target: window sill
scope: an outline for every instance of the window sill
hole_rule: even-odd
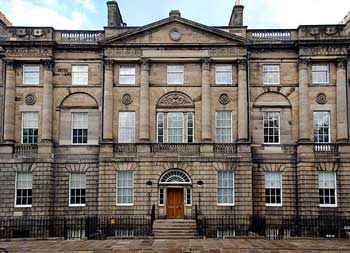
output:
[[[69,207],[74,207],[72,208],[77,207],[84,207],[87,205],[85,204],[69,204]]]
[[[283,205],[281,204],[265,204],[266,207],[283,207]]]
[[[14,208],[32,208],[32,205],[15,205]]]
[[[129,207],[131,207],[135,205],[133,204],[118,204],[117,202],[116,206]]]
[[[320,204],[320,207],[323,208],[336,208],[339,206],[335,205],[326,205]]]
[[[232,203],[230,204],[217,204],[218,207],[232,207],[236,205]]]

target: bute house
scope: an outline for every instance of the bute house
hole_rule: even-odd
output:
[[[183,18],[179,11],[171,11],[168,17],[145,26],[130,27],[125,24],[116,1],[108,1],[108,25],[102,30],[91,31],[57,30],[51,27],[14,27],[1,13],[0,30],[0,114],[1,118],[0,173],[0,237],[31,236],[37,220],[54,229],[47,236],[58,230],[58,220],[70,218],[72,225],[64,230],[75,234],[91,235],[93,231],[104,231],[100,223],[101,217],[116,217],[104,221],[109,235],[131,236],[141,234],[155,234],[151,227],[146,233],[138,233],[134,223],[137,217],[161,233],[163,227],[180,226],[172,218],[206,236],[233,236],[243,234],[259,233],[273,238],[311,234],[294,228],[310,221],[325,221],[328,229],[325,233],[320,224],[316,225],[316,235],[336,237],[350,232],[350,150],[349,127],[350,21],[346,18],[342,24],[328,25],[302,25],[295,29],[268,29],[252,30],[243,24],[243,6],[236,2],[227,26],[211,27]],[[330,227],[330,216],[346,225]],[[74,217],[85,224],[77,229]],[[118,232],[118,223],[129,220]],[[85,217],[96,217],[93,222]],[[111,225],[117,232],[110,233]],[[9,226],[9,221],[18,222]]]

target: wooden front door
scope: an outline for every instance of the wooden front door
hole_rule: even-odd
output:
[[[183,189],[176,189],[168,188],[167,191],[167,218],[184,218],[184,194]]]

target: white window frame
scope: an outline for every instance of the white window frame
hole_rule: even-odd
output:
[[[215,83],[218,85],[231,85],[233,84],[232,71],[233,68],[231,64],[216,64],[215,67]],[[228,78],[229,75],[229,81],[220,81],[218,78],[219,74],[226,74]],[[225,67],[229,69],[230,70],[226,70],[224,69]],[[219,68],[221,67],[222,69]]]
[[[184,83],[184,77],[185,73],[184,66],[183,64],[171,64],[167,66],[167,84],[176,85],[183,85]],[[181,80],[177,81],[178,80],[171,80],[170,75],[173,74],[182,74]],[[179,71],[171,70],[171,67],[178,67],[182,68],[182,71]]]
[[[324,144],[331,143],[331,112],[329,111],[314,111],[313,114],[313,139],[314,143],[319,144]],[[328,142],[316,142],[315,139],[316,118],[316,114],[323,114],[322,117],[323,119],[325,114],[328,114]],[[321,127],[316,127],[319,128]]]
[[[86,197],[87,193],[86,184],[86,174],[82,173],[70,173],[69,176],[69,207],[85,207],[86,205]],[[71,201],[71,190],[74,189],[85,189],[85,203],[83,204],[72,204]],[[71,186],[72,174],[77,174],[81,176],[84,176],[84,183],[85,187],[83,188],[72,188]]]
[[[158,206],[165,206],[166,200],[166,188],[164,188],[160,187],[158,193],[159,194],[158,197]],[[160,199],[161,199],[160,197],[161,193],[161,189],[163,192],[163,203],[160,203]]]
[[[24,65],[23,66],[23,85],[39,85],[40,83],[40,65],[34,64],[26,64]],[[39,76],[35,77],[38,79],[34,82],[28,82],[26,79],[26,73],[35,73]],[[32,71],[25,71],[27,70],[25,69],[30,67],[34,67],[38,70]]]
[[[167,130],[167,142],[170,143],[169,140],[169,114],[177,114],[181,115],[182,119],[182,142],[178,142],[173,144],[180,144],[185,143],[185,114],[182,112],[168,112],[167,115],[167,128],[166,126]]]
[[[17,204],[17,190],[24,189],[31,189],[32,191],[32,195],[31,199],[33,204],[33,174],[30,172],[17,172],[15,176],[15,194],[14,207],[17,208],[31,208],[32,206],[32,204],[26,205]],[[18,188],[18,175],[20,174],[30,174],[31,178],[31,188]]]
[[[224,144],[227,143],[232,143],[233,141],[233,119],[232,121],[233,116],[232,111],[216,111],[215,120],[215,126],[216,124],[215,131],[215,139],[216,143]],[[219,142],[218,139],[218,115],[219,113],[223,113],[224,112],[230,113],[230,122],[231,120],[230,129],[230,141],[228,142]],[[222,126],[221,128],[223,128]]]
[[[263,84],[270,85],[279,85],[280,83],[280,78],[281,80],[280,73],[280,64],[264,64],[263,67]],[[278,80],[277,82],[271,81],[271,82],[268,80],[273,79],[276,77],[271,78],[267,78],[274,75],[278,75]],[[278,71],[270,70],[272,69],[268,67],[278,67]]]
[[[89,84],[89,65],[87,64],[73,64],[72,67],[72,85],[76,86],[83,85],[85,85],[84,86]],[[78,68],[80,67],[84,67],[84,70],[86,67],[86,71],[78,71],[73,69]],[[84,75],[82,74],[86,75],[86,80],[83,82],[82,83],[81,75]]]
[[[319,181],[319,185],[318,189],[331,189],[333,188],[329,188],[321,187],[321,174],[334,174],[334,183],[335,187],[334,188],[335,200],[335,204],[321,204],[320,202],[320,207],[336,207],[338,206],[337,197],[337,176],[336,172],[334,172],[320,171],[319,174],[319,178],[318,176]],[[319,193],[319,197],[320,199],[320,195]]]
[[[21,115],[21,121],[22,119],[21,126],[21,144],[28,145],[34,145],[38,144],[39,140],[39,113],[37,112],[22,112]],[[38,133],[37,136],[37,142],[29,143],[25,143],[23,142],[24,132],[23,134],[24,126],[24,115],[34,115],[35,113],[36,117],[37,123],[36,121],[37,126],[36,127]],[[36,128],[31,128],[31,129],[35,129]]]
[[[318,84],[322,85],[323,83],[323,85],[331,83],[330,82],[330,68],[329,64],[312,64],[311,69],[312,80],[312,84]],[[319,73],[325,73],[323,72],[327,73],[327,80],[325,82],[316,80],[313,80],[317,78],[314,78],[314,74]],[[323,71],[317,70],[319,71],[314,70],[314,67],[318,67],[321,66],[327,66],[327,72]]]
[[[187,122],[186,129],[185,129],[187,134],[186,135],[186,143],[195,143],[195,116],[194,112],[187,112],[186,116],[187,118]],[[189,142],[189,136],[188,132],[190,128],[189,127],[189,115],[191,115],[192,113],[192,122],[193,120],[192,125],[192,142]]]
[[[117,171],[116,176],[116,205],[119,206],[132,206],[134,205],[135,195],[135,187],[134,183],[135,183],[134,171],[129,171],[125,170],[123,171]],[[118,188],[119,190],[118,183],[118,179],[119,173],[131,173],[132,175],[132,203],[119,203],[118,200]],[[125,189],[125,187],[121,188],[124,189]],[[126,188],[129,189],[131,188]]]
[[[270,207],[282,207],[283,205],[283,176],[281,172],[265,172],[264,178],[265,182],[265,206]],[[278,189],[280,190],[280,197],[281,203],[267,203],[266,200],[266,189]],[[267,176],[271,176],[272,175],[278,175],[279,177],[279,183],[280,181],[279,189],[278,187],[272,188],[274,187],[268,187],[266,186],[267,182]],[[270,177],[269,181],[272,181]]]
[[[157,139],[157,143],[165,143],[165,124],[164,126],[166,114],[163,112],[157,112],[156,116],[157,118],[157,124],[156,131]],[[162,135],[159,135],[159,130],[162,129]],[[160,129],[159,125],[162,120],[162,126]],[[162,136],[162,141],[159,141],[160,136]]]
[[[217,192],[216,196],[217,200],[217,206],[235,206],[235,175],[234,171],[222,170],[218,171],[217,171],[216,175],[217,179],[216,180],[217,186],[216,188]],[[221,173],[222,172],[228,172],[232,173],[232,183],[233,181],[232,190],[232,198],[233,202],[231,203],[219,203],[219,173]],[[223,188],[222,186],[221,188]]]
[[[136,68],[134,64],[121,64],[119,68],[119,84],[122,85],[135,85],[136,83]],[[123,68],[124,69],[132,69],[133,74],[122,73]],[[131,79],[132,77],[132,81],[130,82],[125,82],[123,81],[123,77],[129,78]]]
[[[263,112],[263,143],[267,145],[280,145],[281,143],[281,131],[280,116],[280,112],[272,111],[265,111],[267,112]],[[273,129],[278,129],[278,142],[265,142],[265,129],[267,129],[268,130],[272,128]],[[278,127],[272,126],[274,127],[267,126],[269,127],[265,127],[265,118],[270,114],[274,114],[278,115]],[[268,136],[270,136],[269,134]],[[274,138],[274,135],[273,136]]]
[[[78,145],[76,146],[83,145],[88,145],[89,143],[89,113],[87,112],[72,112],[71,119],[71,141],[72,145]],[[83,129],[83,130],[87,129],[87,142],[85,143],[74,143],[73,140],[74,129]],[[74,128],[74,115],[78,115],[76,114],[86,114],[87,116],[87,127],[85,128]]]
[[[125,144],[134,144],[136,141],[136,113],[133,111],[120,111],[118,115],[118,143]],[[130,115],[134,118],[130,118],[131,121],[133,121],[133,126],[126,125],[126,124],[124,121],[122,126],[121,115],[128,115],[127,118],[128,120]],[[129,129],[130,130],[132,134],[131,136],[125,134],[129,131],[125,132],[124,131]],[[124,135],[128,137],[127,138],[122,136]]]
[[[192,198],[192,188],[184,188],[184,200],[185,206],[192,206],[192,201],[193,203]],[[190,202],[188,205],[187,200],[187,194],[189,190],[190,194]]]

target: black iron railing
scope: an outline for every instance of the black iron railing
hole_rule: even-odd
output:
[[[45,217],[32,217],[10,218],[0,218],[0,239],[23,238],[53,238],[51,237],[69,239],[105,239],[108,237],[115,237],[126,238],[152,236],[152,222],[150,216],[94,216],[92,217],[57,217],[53,218]]]
[[[198,236],[215,237],[221,238],[225,237],[248,236],[262,236],[269,240],[279,240],[294,237],[335,238],[350,238],[350,217],[332,216],[312,216],[292,217],[270,216],[266,217],[262,216],[225,216],[221,217],[203,217],[197,220]]]

